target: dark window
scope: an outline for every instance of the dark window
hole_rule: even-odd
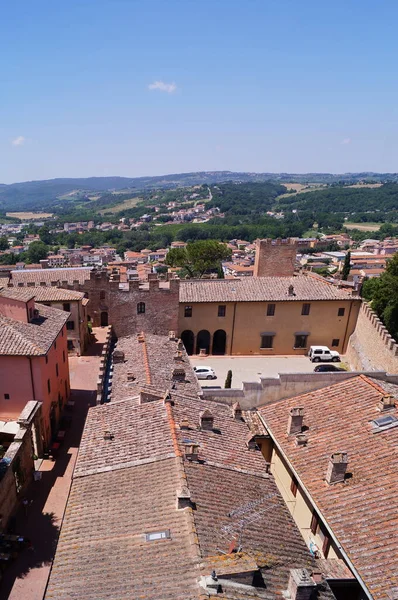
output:
[[[338,309],[338,316],[342,316],[341,317],[345,315],[345,308],[342,307]]]
[[[192,306],[185,306],[184,311],[184,317],[192,317]]]
[[[101,290],[103,291],[100,291],[100,299],[105,299],[105,291]]]
[[[308,316],[310,313],[310,303],[304,303],[302,306],[302,310],[301,314],[304,315]]]
[[[74,345],[73,340],[67,340],[67,347],[68,351],[72,351],[74,349]]]
[[[64,335],[64,328],[62,328],[61,332],[62,338]]]
[[[226,315],[226,305],[219,305],[218,308],[218,317],[225,317]]]
[[[54,341],[54,348],[56,351],[56,341]]]
[[[319,518],[318,514],[314,511],[313,512],[312,517],[310,525],[310,529],[313,534],[316,534],[319,523]]]
[[[327,536],[329,535],[325,535],[323,542],[322,549],[323,554],[325,559],[329,558],[328,557],[330,546],[330,538]]]
[[[48,357],[46,354],[45,359],[46,364],[48,364]]]
[[[75,327],[74,322],[75,321],[67,321],[66,326],[67,330],[72,331],[70,330],[74,330]]]
[[[139,302],[137,305],[137,314],[145,314],[145,303],[143,302]]]
[[[274,316],[275,314],[275,304],[268,304],[267,307],[267,316]]]
[[[65,362],[65,351],[63,351],[63,362]]]
[[[68,388],[66,380],[65,382],[65,395],[67,398],[68,394]]]
[[[58,365],[57,363],[55,368],[56,372],[56,376],[58,377],[59,373],[59,370]]]
[[[70,303],[63,303],[63,310],[67,312],[70,312]]]
[[[308,336],[306,335],[296,335],[295,338],[294,348],[301,349],[306,348],[307,346],[307,340]]]
[[[51,393],[51,386],[50,379],[48,379],[47,382],[48,393]]]
[[[4,394],[4,399],[7,400],[9,400],[10,399],[10,395],[7,393]]]
[[[298,483],[297,479],[293,476],[291,480],[291,482],[290,489],[294,497],[296,497],[298,488]]]
[[[273,348],[273,336],[271,335],[261,335],[261,349],[269,349]]]
[[[332,342],[332,347],[338,347],[340,342],[340,340],[338,339],[333,339]]]

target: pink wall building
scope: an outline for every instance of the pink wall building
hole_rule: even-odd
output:
[[[44,447],[49,447],[52,437],[56,432],[59,417],[70,392],[66,323],[70,313],[34,303],[34,292],[28,289],[6,289],[0,290],[0,420],[16,420],[28,401],[33,400],[42,402],[42,418],[41,429]]]

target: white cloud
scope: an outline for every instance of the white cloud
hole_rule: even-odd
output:
[[[346,138],[342,140],[341,144],[346,145],[351,143],[351,138]]]
[[[163,81],[156,81],[150,84],[149,83],[148,89],[151,90],[156,90],[168,93],[173,93],[177,88],[176,84],[174,82],[170,83],[167,83]]]
[[[19,136],[14,139],[13,138],[12,142],[11,142],[13,146],[20,146],[24,144],[26,140],[27,139],[23,136]]]

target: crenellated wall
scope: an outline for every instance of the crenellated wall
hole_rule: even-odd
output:
[[[77,291],[84,292],[90,301],[87,308],[88,314],[94,326],[105,326],[111,324],[117,337],[130,335],[142,330],[151,333],[161,335],[167,335],[170,330],[178,331],[179,293],[179,279],[159,280],[155,274],[150,274],[147,282],[132,280],[127,283],[120,283],[120,276],[116,274],[109,274],[106,269],[93,269],[90,273],[90,278],[82,282],[78,280],[59,280],[52,282],[47,279],[42,282],[36,280],[36,285],[54,286]],[[19,282],[17,287],[24,287]]]
[[[361,307],[358,317],[355,330],[349,340],[346,356],[349,363],[352,369],[370,371],[384,370],[391,374],[398,374],[398,345],[395,339],[389,333],[383,324],[368,304],[364,302]]]

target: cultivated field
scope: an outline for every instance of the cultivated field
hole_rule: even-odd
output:
[[[373,183],[375,184],[367,183],[363,183],[359,184],[354,184],[346,187],[355,188],[377,188],[382,186],[384,184],[380,183]]]
[[[126,209],[132,208],[136,206],[142,199],[142,198],[137,197],[133,197],[133,198],[125,200],[125,201],[116,205],[112,207],[106,207],[102,209],[97,211],[98,213],[102,215],[106,213],[110,213],[114,214]]]
[[[353,229],[357,229],[361,231],[378,231],[380,228],[382,224],[380,223],[344,223],[344,227],[351,230]]]
[[[6,212],[6,216],[8,217],[17,218],[21,220],[32,220],[52,218],[53,214],[54,213],[37,212]]]
[[[313,183],[308,184],[292,183],[283,183],[281,184],[288,189],[286,190],[294,190],[294,192],[288,192],[279,196],[278,196],[277,200],[287,197],[291,197],[301,193],[316,191],[320,189],[327,187],[325,184],[317,184]]]

